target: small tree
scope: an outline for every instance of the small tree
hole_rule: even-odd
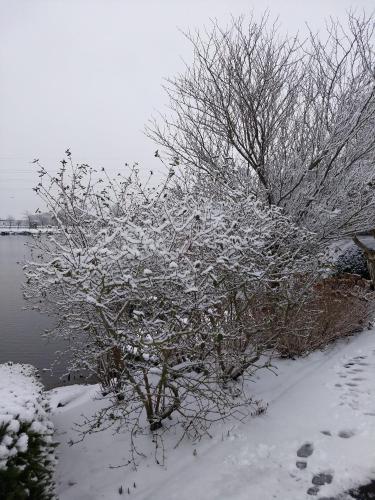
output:
[[[33,228],[35,225],[35,216],[29,213],[30,212],[25,212],[25,215],[29,229]]]
[[[204,433],[212,422],[230,415],[244,416],[253,406],[242,385],[235,382],[268,363],[267,358],[260,362],[260,356],[272,342],[272,338],[263,336],[264,319],[255,316],[256,299],[262,294],[271,300],[283,291],[286,301],[278,299],[273,311],[274,316],[297,302],[289,295],[300,275],[306,284],[318,275],[313,243],[314,235],[300,229],[275,207],[270,208],[252,198],[230,197],[207,199],[193,193],[183,194],[165,185],[155,191],[144,189],[135,171],[127,178],[105,179],[86,165],[73,166],[68,155],[69,170],[64,159],[60,173],[46,184],[41,182],[37,189],[57,221],[59,232],[49,237],[34,240],[34,247],[40,259],[26,264],[26,296],[36,307],[51,311],[59,317],[55,333],[69,340],[73,356],[71,368],[84,367],[97,374],[111,402],[92,423],[94,428],[103,423],[128,426],[136,433],[142,428],[144,416],[153,432],[167,422],[183,424],[185,431],[196,436]],[[298,296],[299,303],[309,294],[307,285]],[[41,167],[40,174],[44,179],[49,174]]]

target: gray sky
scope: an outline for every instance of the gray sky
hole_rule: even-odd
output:
[[[166,102],[161,86],[164,77],[171,76],[183,68],[182,58],[189,60],[190,48],[179,31],[208,24],[211,17],[226,22],[230,15],[248,14],[252,9],[259,14],[268,7],[272,15],[278,15],[283,29],[292,33],[299,29],[303,31],[306,20],[314,30],[324,25],[324,19],[331,15],[342,19],[349,8],[371,12],[375,7],[374,0],[269,0],[264,2],[251,0],[0,0],[0,218],[12,215],[19,217],[27,210],[33,211],[40,205],[31,188],[36,184],[37,178],[31,161],[37,157],[47,169],[55,169],[66,148],[70,148],[76,162],[86,162],[97,167],[105,166],[109,172],[118,172],[124,163],[138,161],[142,169],[162,172],[159,163],[152,155],[156,147],[142,132],[145,124],[152,114],[162,109]]]

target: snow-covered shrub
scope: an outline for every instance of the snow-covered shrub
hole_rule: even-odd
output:
[[[67,173],[65,161],[60,173],[51,179],[53,192],[42,183],[37,188],[58,221],[59,233],[33,242],[40,258],[26,265],[26,295],[36,306],[53,312],[59,317],[55,333],[68,339],[72,350],[72,368],[85,367],[99,376],[111,402],[105,412],[92,423],[93,430],[110,421],[117,426],[124,424],[139,429],[144,413],[152,431],[156,430],[167,420],[182,421],[187,432],[200,435],[213,421],[235,413],[240,414],[251,409],[251,400],[243,391],[243,385],[234,383],[238,378],[251,374],[262,365],[258,360],[271,340],[264,336],[264,320],[259,321],[252,306],[260,296],[267,296],[274,306],[274,315],[284,315],[309,294],[307,285],[298,295],[293,293],[298,276],[307,276],[305,284],[314,282],[318,274],[313,235],[296,226],[276,207],[267,207],[252,198],[225,194],[210,198],[170,188],[166,185],[158,190],[145,190],[136,175],[105,183],[86,165],[74,166]],[[41,177],[49,175],[41,168]]]
[[[5,500],[20,500],[24,499],[37,500],[46,500],[54,498],[54,492],[53,473],[55,461],[54,452],[55,446],[52,441],[53,427],[48,415],[48,405],[43,393],[43,387],[36,377],[36,371],[33,366],[7,363],[0,366],[0,499]]]
[[[370,279],[369,270],[368,272],[367,262],[363,252],[360,248],[353,244],[353,245],[344,250],[337,258],[334,264],[333,269],[336,274],[341,274],[345,273],[356,274],[366,279]]]

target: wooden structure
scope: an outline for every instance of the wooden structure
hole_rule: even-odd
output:
[[[374,247],[372,247],[368,244],[365,243],[358,238],[360,237],[354,236],[353,239],[354,243],[363,251],[366,259],[369,272],[373,287],[375,288],[375,230],[373,230],[370,235],[374,238]]]

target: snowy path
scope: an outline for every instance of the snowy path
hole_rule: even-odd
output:
[[[122,486],[125,497],[146,500],[222,500],[226,499],[245,500],[303,500],[309,498],[329,499],[353,487],[375,478],[375,330],[338,344],[324,353],[315,353],[306,359],[278,362],[278,377],[268,372],[261,373],[253,388],[254,396],[270,403],[267,414],[236,425],[228,434],[225,426],[216,430],[213,440],[205,440],[193,446],[187,443],[169,451],[166,468],[156,465],[151,458],[141,464],[137,472],[127,468],[108,469],[109,464],[115,465],[125,462],[128,449],[125,435],[112,435],[109,431],[88,437],[84,442],[72,447],[65,444],[74,434],[69,429],[73,421],[79,421],[80,413],[88,414],[98,403],[90,399],[96,389],[76,386],[52,391],[53,404],[64,398],[64,407],[56,409],[54,421],[59,430],[60,452],[60,463],[58,467],[58,490],[61,500],[109,500],[121,498],[118,488]]]

